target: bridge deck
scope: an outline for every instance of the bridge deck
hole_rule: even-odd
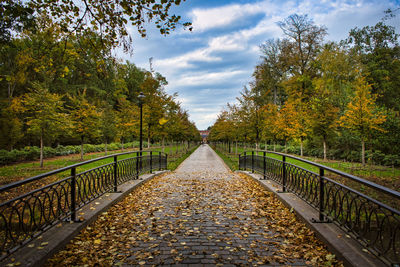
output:
[[[96,222],[85,229],[62,251],[49,260],[48,265],[91,265],[95,262],[105,265],[120,264],[124,266],[139,265],[147,266],[181,264],[214,266],[219,263],[225,266],[235,265],[322,265],[333,259],[333,255],[329,253],[311,231],[295,219],[294,215],[270,193],[250,178],[230,172],[225,166],[223,162],[209,146],[203,145],[198,149],[174,172],[150,180],[133,192],[122,201],[101,215]]]

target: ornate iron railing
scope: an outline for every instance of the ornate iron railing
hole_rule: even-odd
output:
[[[6,201],[0,204],[0,244],[1,252],[0,259],[2,259],[61,221],[66,220],[77,221],[77,210],[107,192],[117,192],[117,186],[131,179],[138,179],[139,175],[144,173],[167,168],[167,154],[160,152],[144,151],[142,152],[130,152],[111,155],[83,162],[49,172],[4,186],[0,188],[0,194],[4,195],[11,190],[21,190],[29,184],[39,183],[49,177],[67,172],[67,177]],[[112,162],[78,173],[76,169],[98,161],[107,159]],[[137,153],[132,157],[118,160],[120,156]]]
[[[300,158],[281,153],[269,151],[253,151],[239,154],[239,169],[248,170],[262,174],[264,179],[270,179],[282,185],[282,192],[290,192],[294,193],[319,211],[319,218],[314,222],[333,222],[355,238],[370,251],[382,259],[386,264],[398,266],[400,262],[400,212],[398,208],[400,204],[400,193],[385,187],[349,174]],[[306,163],[319,169],[319,174],[288,162],[287,158]],[[280,156],[281,160],[266,156],[266,153]]]

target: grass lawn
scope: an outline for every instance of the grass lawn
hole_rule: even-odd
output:
[[[303,157],[304,159],[335,169],[345,172],[390,188],[395,190],[400,191],[400,169],[385,166],[369,165],[364,166],[360,163],[345,162],[334,160],[323,160],[318,158],[308,157]],[[231,146],[231,153],[227,153],[224,149],[217,149],[220,156],[233,171],[238,169],[239,154],[240,154],[246,151],[250,156],[252,149],[249,148],[245,149],[242,147],[237,147],[237,154],[235,154],[236,150],[235,146]],[[286,157],[286,162],[293,164],[310,171],[317,173],[319,173],[319,168],[310,164]],[[282,160],[282,156],[271,153],[265,153],[268,157],[280,160]],[[258,155],[263,155],[263,152],[258,152]],[[330,176],[328,171],[325,175]],[[297,154],[292,156],[300,157]]]

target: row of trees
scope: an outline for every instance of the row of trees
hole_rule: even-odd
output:
[[[309,17],[295,14],[278,23],[285,37],[281,39],[269,40],[260,46],[262,53],[262,62],[257,65],[253,74],[253,82],[242,90],[237,104],[229,104],[220,114],[212,128],[210,138],[214,140],[252,142],[257,144],[262,141],[285,144],[289,143],[300,145],[300,155],[303,155],[303,146],[309,150],[318,150],[325,160],[329,155],[343,159],[353,159],[354,151],[362,155],[358,158],[365,165],[365,147],[379,154],[400,155],[400,46],[395,28],[387,25],[382,21],[375,25],[351,30],[347,39],[340,42],[323,42],[328,30],[323,26],[315,25]]]
[[[168,83],[161,74],[139,68],[129,62],[122,62],[110,54],[114,44],[101,37],[98,32],[85,28],[85,34],[73,33],[64,30],[56,20],[45,13],[34,19],[35,27],[26,27],[12,38],[3,38],[0,48],[0,148],[9,150],[39,143],[42,149],[45,144],[50,146],[75,144],[94,143],[126,142],[139,138],[139,119],[138,94],[143,91],[145,97],[143,103],[143,119],[144,135],[148,142],[171,140],[198,140],[200,137],[195,125],[189,119],[188,113],[182,109],[176,99],[177,95],[168,95],[163,88]]]

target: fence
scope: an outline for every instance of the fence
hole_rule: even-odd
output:
[[[280,153],[268,151],[243,152],[239,157],[239,169],[248,170],[262,174],[264,179],[270,179],[282,185],[282,192],[292,192],[307,202],[319,211],[319,218],[314,222],[333,222],[355,238],[371,252],[379,257],[388,265],[400,265],[400,211],[396,209],[400,204],[400,193],[390,189],[352,175],[303,159]],[[319,169],[319,174],[288,162],[288,158],[309,164]],[[282,159],[277,159],[267,156],[267,154],[278,155]],[[347,182],[348,185],[342,184]],[[327,177],[328,171],[330,175]],[[337,181],[344,181],[343,183]]]
[[[167,154],[160,152],[144,151],[142,152],[129,152],[111,155],[83,162],[49,172],[24,180],[13,183],[0,188],[0,194],[5,194],[11,190],[19,190],[30,184],[39,183],[49,177],[66,172],[69,172],[67,177],[6,201],[0,204],[0,246],[2,254],[0,260],[37,236],[63,220],[77,221],[76,213],[82,207],[107,192],[117,192],[117,186],[131,179],[138,179],[139,175],[144,173],[167,168]],[[105,160],[110,162],[82,172],[77,173],[77,167],[84,167],[101,160]],[[135,153],[135,156],[126,158],[126,155]]]

